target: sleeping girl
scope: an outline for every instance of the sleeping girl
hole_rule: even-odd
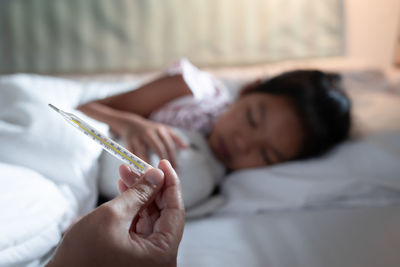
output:
[[[79,106],[80,110],[90,116],[109,125],[112,132],[123,141],[129,150],[145,160],[149,160],[150,151],[170,161],[178,170],[182,168],[177,157],[179,150],[186,149],[190,146],[178,135],[174,132],[173,127],[181,128],[200,133],[204,137],[211,152],[220,163],[229,171],[272,165],[293,160],[304,159],[320,155],[348,137],[350,126],[350,101],[342,89],[339,75],[315,70],[298,70],[284,73],[270,79],[253,81],[242,88],[234,101],[224,84],[209,74],[198,69],[187,60],[184,59],[168,68],[164,75],[134,90],[95,101]]]

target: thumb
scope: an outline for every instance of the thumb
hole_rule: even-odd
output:
[[[117,206],[121,212],[121,217],[131,223],[140,212],[153,202],[157,194],[163,186],[164,180],[164,174],[160,169],[150,168],[138,182],[124,192],[118,197],[112,200],[113,204]]]

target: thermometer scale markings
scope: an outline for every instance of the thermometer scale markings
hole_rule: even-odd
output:
[[[72,121],[73,122],[83,129],[84,131],[88,133],[95,138],[100,141],[105,145],[113,150],[117,153],[124,157],[125,158],[129,161],[133,163],[143,171],[144,169],[144,167],[140,165],[135,161],[128,157],[123,153],[120,151],[120,147],[119,149],[117,149],[113,146],[112,146],[106,142],[98,136],[93,133],[90,131],[77,121],[73,119],[71,119]]]
[[[132,171],[139,175],[143,174],[148,168],[152,168],[152,166],[148,164],[124,148],[114,141],[98,131],[84,121],[79,118],[73,114],[65,112],[57,108],[51,104],[48,105],[62,116],[65,120],[76,128],[77,128],[84,134],[89,137],[98,144],[102,146],[105,150],[115,157],[116,157],[126,163],[128,163],[133,167]]]

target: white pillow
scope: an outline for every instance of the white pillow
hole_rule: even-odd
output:
[[[321,158],[300,162],[294,162],[278,165],[274,167],[240,171],[232,174],[226,179],[222,187],[223,193],[229,200],[221,212],[258,212],[268,210],[289,209],[312,206],[359,205],[385,204],[395,202],[400,202],[400,140],[400,134],[384,134],[366,139],[350,142],[343,144],[327,155]]]
[[[228,176],[222,186],[222,192],[228,199],[227,205],[219,212],[252,212],[277,209],[288,209],[311,206],[340,205],[369,205],[400,201],[400,96],[382,91],[361,90],[362,88],[350,88],[349,93],[353,103],[353,118],[358,138],[345,142],[323,157],[299,162],[292,162],[270,167],[238,171]]]

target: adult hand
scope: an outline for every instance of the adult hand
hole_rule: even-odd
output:
[[[158,123],[136,115],[130,115],[126,120],[124,129],[121,136],[130,151],[144,160],[148,162],[149,160],[148,149],[150,149],[162,159],[168,159],[175,168],[177,167],[176,154],[178,148],[187,148],[187,145],[173,132],[172,128],[164,124]]]
[[[121,178],[120,187],[122,192],[120,196],[102,205],[84,217],[69,229],[63,239],[48,267],[59,266],[137,266],[176,266],[176,259],[178,247],[183,233],[184,223],[184,210],[182,193],[179,179],[168,161],[164,160],[159,163],[158,169],[150,169],[144,176],[139,178],[124,165],[120,169]]]

